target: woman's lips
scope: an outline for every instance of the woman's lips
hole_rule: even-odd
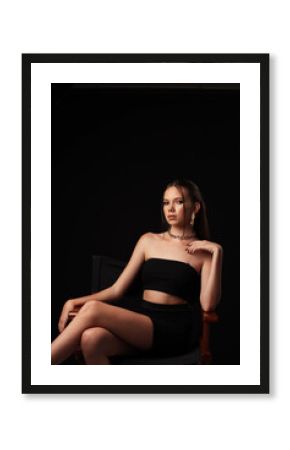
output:
[[[176,219],[176,216],[168,216],[168,219]]]

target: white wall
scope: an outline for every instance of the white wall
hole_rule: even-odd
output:
[[[239,3],[231,1],[148,1],[142,3],[134,1],[45,1],[7,1],[0,8],[1,76],[0,115],[1,131],[0,135],[1,231],[0,235],[1,265],[1,389],[2,430],[0,440],[3,448],[68,448],[76,449],[94,446],[104,449],[116,446],[143,449],[160,445],[170,449],[186,447],[235,449],[254,448],[258,445],[264,449],[273,448],[278,440],[288,443],[289,355],[289,295],[288,290],[289,218],[286,214],[289,188],[289,84],[290,76],[288,15],[285,1],[244,1]],[[271,256],[271,395],[41,395],[21,395],[21,53],[39,53],[119,53],[270,53],[271,108]]]

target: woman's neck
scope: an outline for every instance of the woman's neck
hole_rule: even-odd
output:
[[[169,228],[169,232],[173,235],[178,236],[193,236],[193,238],[196,234],[192,227],[188,226],[183,229],[182,227],[172,226]]]

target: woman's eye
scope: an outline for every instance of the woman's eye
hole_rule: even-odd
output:
[[[178,204],[182,204],[185,202],[182,200],[178,200],[177,202]],[[168,202],[163,202],[162,205],[164,206],[168,205]]]

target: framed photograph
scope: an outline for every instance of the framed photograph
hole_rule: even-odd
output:
[[[265,393],[269,393],[269,54],[22,54],[22,393]]]

